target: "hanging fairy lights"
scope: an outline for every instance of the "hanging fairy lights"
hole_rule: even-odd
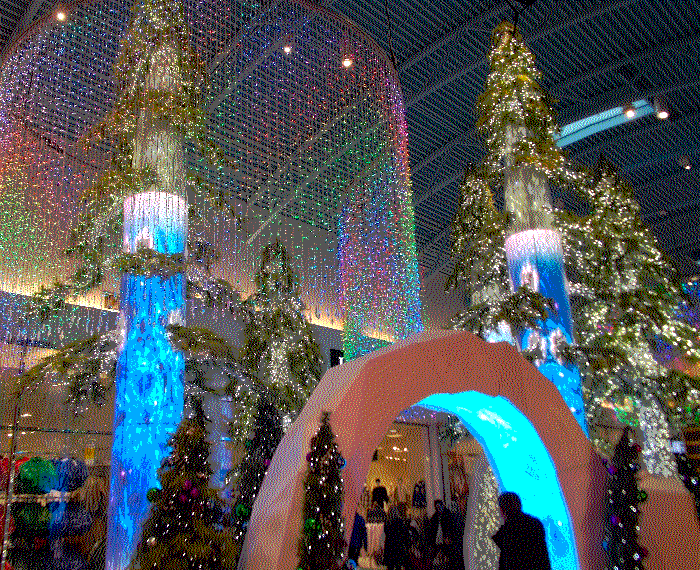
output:
[[[348,340],[349,347],[372,337],[391,341],[421,329],[406,126],[400,89],[390,60],[377,45],[349,21],[293,0],[274,3],[262,11],[251,6],[237,10],[212,0],[202,0],[186,6],[190,45],[206,66],[209,83],[201,110],[212,137],[226,158],[222,168],[210,168],[199,151],[189,145],[185,150],[190,183],[201,182],[233,211],[190,220],[190,237],[212,243],[222,253],[212,267],[214,276],[224,279],[245,296],[253,292],[252,280],[262,247],[279,237],[300,273],[301,292],[310,322],[340,329],[351,319],[359,341]],[[11,243],[22,242],[39,250],[48,263],[37,263],[38,255],[27,255],[23,266],[0,276],[0,289],[28,293],[69,277],[74,266],[62,253],[69,245],[71,223],[82,209],[76,197],[98,177],[98,167],[110,158],[108,145],[97,146],[88,153],[79,144],[81,136],[112,108],[116,91],[111,72],[130,13],[128,7],[109,0],[86,2],[67,11],[61,8],[13,47],[3,70],[0,109],[3,165],[36,172],[30,193],[39,199],[52,189],[52,200],[29,210],[43,212],[58,225],[50,240],[10,237],[10,227],[3,231]],[[367,199],[370,206],[363,226],[354,226],[344,219],[339,206]],[[11,139],[20,135],[41,148],[42,160],[29,159]],[[116,272],[106,274],[101,287],[106,294],[117,295]],[[350,258],[362,259],[367,251],[375,252],[363,269]],[[118,238],[107,244],[115,257],[121,245]],[[103,304],[101,293],[79,303]],[[56,166],[49,169],[39,167],[41,160]],[[246,220],[232,225],[231,216]],[[59,11],[66,17],[58,27]],[[194,207],[199,198],[188,196]],[[343,232],[358,232],[352,239]]]

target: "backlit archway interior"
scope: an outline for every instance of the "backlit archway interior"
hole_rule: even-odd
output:
[[[540,519],[544,525],[552,568],[579,569],[572,521],[559,482],[554,464],[550,455],[531,422],[507,399],[502,396],[490,396],[472,390],[457,394],[434,394],[420,401],[417,405],[428,409],[455,414],[480,443],[498,479],[500,490],[516,492],[521,498],[524,511]]]

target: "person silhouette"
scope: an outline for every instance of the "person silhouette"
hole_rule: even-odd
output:
[[[498,497],[498,504],[505,522],[491,538],[500,549],[499,570],[551,570],[544,528],[543,524],[536,518],[522,512],[522,505],[520,497],[514,492],[505,492]]]
[[[384,508],[384,503],[389,503],[389,499],[388,494],[386,487],[382,485],[380,480],[378,477],[375,482],[375,486],[372,492],[372,503],[376,502],[379,503],[380,508]]]

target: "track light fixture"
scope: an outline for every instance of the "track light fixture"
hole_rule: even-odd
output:
[[[624,106],[623,111],[624,115],[629,119],[633,119],[636,115],[636,111],[635,107],[631,104],[628,104]]]
[[[678,161],[680,166],[687,170],[691,170],[691,165],[690,160],[688,156],[683,156],[678,159]]]
[[[669,117],[669,113],[668,108],[662,98],[658,97],[654,97],[654,107],[657,118],[661,120],[665,120]]]

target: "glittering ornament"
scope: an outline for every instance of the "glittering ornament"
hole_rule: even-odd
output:
[[[640,490],[638,493],[638,500],[640,503],[646,501],[648,497],[647,493],[643,490]]]
[[[158,501],[160,497],[161,493],[161,490],[157,488],[152,488],[147,491],[147,498],[149,502],[153,503]]]
[[[153,537],[149,537],[146,542],[149,547],[153,547],[156,543],[156,538],[152,536]]]
[[[242,504],[240,504],[236,506],[235,512],[237,517],[242,518],[247,517],[249,513],[249,511],[248,507]]]
[[[338,460],[338,465],[340,469],[342,469],[346,466],[346,462],[345,458],[341,456]]]
[[[313,518],[307,518],[304,524],[304,531],[308,534],[310,534],[315,528],[316,524],[316,520]]]

